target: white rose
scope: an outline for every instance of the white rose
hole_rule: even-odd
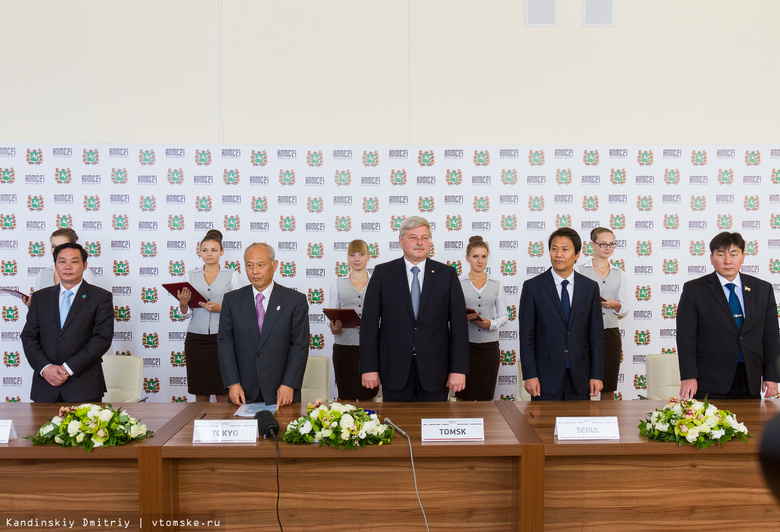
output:
[[[343,413],[342,412],[346,411],[345,406],[339,403],[332,403],[330,406],[330,410],[333,412]]]
[[[725,430],[721,429],[717,430],[713,430],[711,434],[713,439],[718,440],[723,436],[725,435]]]
[[[354,405],[346,404],[348,405],[344,405],[344,411],[347,412],[357,409],[356,408]]]
[[[683,411],[682,406],[679,404],[675,404],[673,408],[672,406],[672,411],[677,415],[681,415]]]
[[[349,438],[350,434],[350,432],[346,429],[342,429],[341,436],[341,437],[343,440],[347,440]]]
[[[57,416],[56,416],[51,419],[51,423],[57,426],[60,426],[63,420],[61,417]]]
[[[80,430],[81,426],[81,422],[76,420],[74,420],[69,423],[67,427],[67,431],[69,435],[70,436],[75,436]]]
[[[298,429],[299,433],[303,435],[308,434],[312,431],[312,426],[310,421],[306,420],[304,424]]]
[[[367,434],[367,433],[364,427],[358,434],[359,439],[363,439],[366,438]]]
[[[98,441],[94,441],[94,447],[101,447],[103,446],[103,442]]]
[[[694,401],[690,407],[697,411],[704,408],[704,403],[699,401]]]
[[[705,412],[706,417],[707,416],[711,416],[718,412],[718,409],[714,406],[711,403],[707,408]]]
[[[699,432],[697,428],[693,428],[688,431],[688,432],[686,436],[686,440],[691,443],[695,442],[698,438],[699,434]]]
[[[328,438],[333,434],[333,430],[329,428],[324,428],[321,432],[322,437],[327,438]]]
[[[340,422],[340,426],[344,429],[351,429],[355,427],[355,422],[353,417],[349,414],[344,414],[341,419]]]
[[[80,444],[83,443],[84,440],[86,436],[86,434],[82,432],[76,436],[76,442]]]
[[[662,432],[669,432],[669,427],[668,423],[657,423],[654,428]]]
[[[130,428],[129,434],[131,438],[135,438],[141,434],[140,431],[139,425],[135,424],[136,425],[131,425]]]
[[[101,421],[106,422],[110,421],[113,417],[113,413],[112,411],[108,409],[103,409],[98,415],[98,419]]]
[[[87,412],[87,416],[89,419],[93,419],[98,416],[101,410],[101,407],[97,405],[93,405],[91,409]]]
[[[746,427],[743,423],[737,422],[733,427],[736,431],[744,433],[748,432]]]
[[[713,416],[708,416],[704,421],[704,425],[706,425],[711,428],[716,426],[718,424],[719,420],[717,417]]]
[[[710,426],[705,423],[699,426],[698,427],[699,432],[702,433],[706,434],[711,432],[711,426]]]

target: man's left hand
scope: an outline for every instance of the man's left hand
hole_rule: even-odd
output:
[[[762,390],[765,398],[771,398],[778,394],[778,382],[764,381],[762,385]]]
[[[453,392],[459,392],[465,389],[465,384],[466,378],[465,374],[457,373],[450,373],[448,377],[447,386]]]
[[[293,394],[294,390],[290,387],[285,385],[280,385],[277,391],[277,408],[291,404],[293,401]]]
[[[596,379],[590,379],[590,396],[598,396],[601,391],[603,387],[603,381]]]

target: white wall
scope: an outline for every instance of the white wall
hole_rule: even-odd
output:
[[[615,28],[582,28],[582,3],[577,0],[559,0],[557,28],[526,28],[522,0],[419,0],[382,2],[361,0],[293,1],[223,0],[222,5],[223,140],[220,136],[220,21],[218,0],[141,0],[132,2],[0,0],[3,28],[0,41],[0,140],[8,142],[214,142],[262,144],[349,143],[415,144],[672,143],[770,143],[776,139],[780,112],[775,92],[780,76],[773,54],[780,46],[780,34],[773,25],[780,19],[780,2],[769,0],[734,2],[730,0],[617,0]]]

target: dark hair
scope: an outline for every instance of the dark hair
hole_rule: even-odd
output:
[[[711,241],[709,246],[712,255],[719,250],[727,251],[733,244],[744,253],[745,247],[745,242],[740,233],[736,232],[732,233],[725,231],[715,236]]]
[[[213,241],[218,243],[222,250],[222,242],[223,236],[220,230],[212,229],[207,232],[205,236],[201,242],[201,246],[205,241]]]
[[[602,234],[603,233],[609,233],[613,235],[614,237],[614,233],[611,229],[604,227],[597,227],[592,230],[590,234],[590,238],[592,242],[596,242],[598,235]]]
[[[56,230],[50,235],[50,238],[57,237],[66,237],[69,242],[73,243],[77,242],[78,238],[77,234],[72,228],[68,227],[64,227]]]
[[[551,246],[552,240],[556,237],[565,237],[570,239],[574,247],[576,255],[580,253],[582,246],[582,242],[580,237],[577,232],[573,229],[569,227],[561,227],[554,231],[550,236],[548,240],[548,250]]]
[[[60,245],[54,248],[53,253],[54,261],[56,262],[59,254],[62,250],[67,249],[75,249],[80,251],[81,257],[83,262],[87,263],[88,253],[80,244],[72,242],[68,242]]]
[[[364,240],[360,239],[355,239],[350,242],[348,246],[348,256],[354,253],[358,253],[369,254],[369,249],[368,245]]]
[[[466,256],[469,256],[471,252],[474,248],[485,248],[489,254],[490,252],[488,244],[484,241],[482,237],[478,235],[476,235],[469,238],[469,241],[466,250]]]

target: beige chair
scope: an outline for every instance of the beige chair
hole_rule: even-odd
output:
[[[330,378],[329,380],[330,359],[326,356],[309,356],[303,380],[301,391],[301,404],[306,405],[309,403],[315,403],[318,398],[325,402],[329,402]]]
[[[679,372],[678,357],[676,353],[673,354],[648,354],[646,357],[646,374],[647,400],[667,400],[671,397],[678,397],[681,383]]]
[[[140,402],[143,381],[143,357],[119,355],[104,355],[102,364],[107,390],[102,399],[104,403]]]

